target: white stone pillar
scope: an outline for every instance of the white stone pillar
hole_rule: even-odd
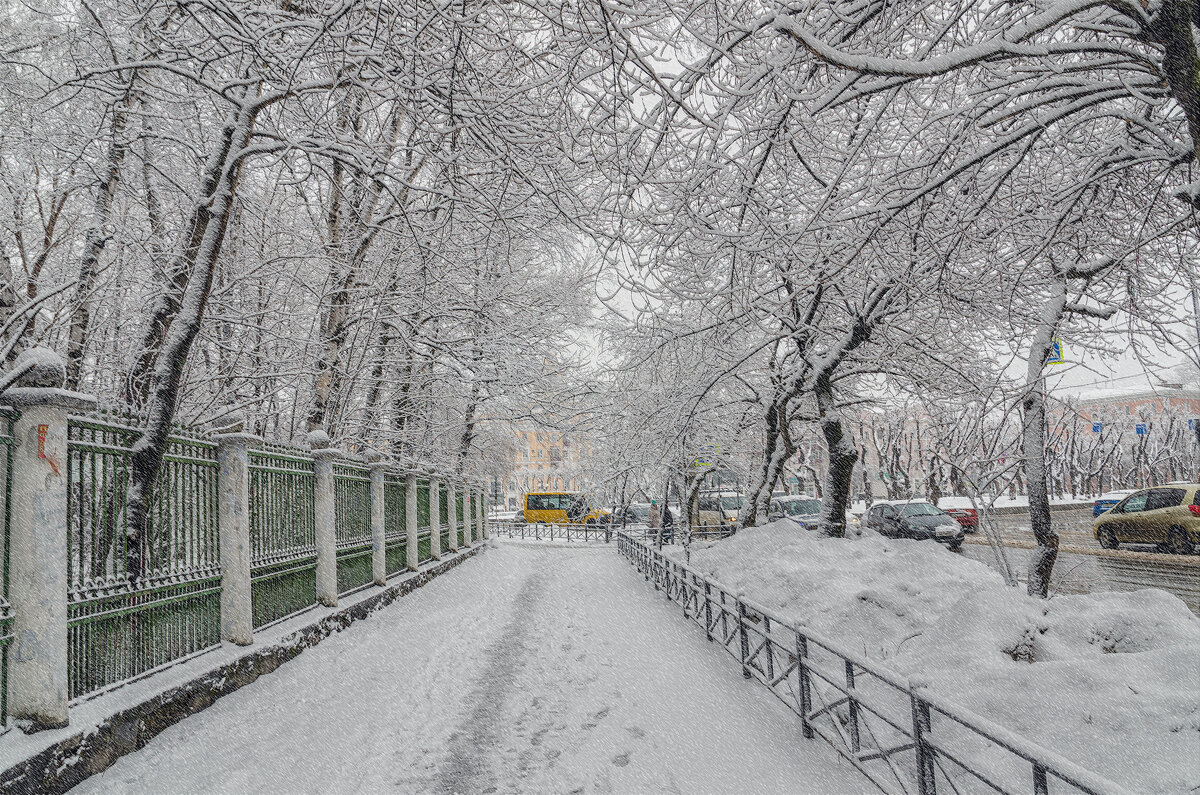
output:
[[[457,552],[459,547],[458,538],[457,497],[456,485],[453,479],[448,478],[446,483],[447,487],[448,527],[449,525],[449,541],[450,551]]]
[[[236,432],[216,435],[218,464],[218,519],[222,585],[220,601],[221,617],[221,639],[240,645],[250,645],[253,641],[253,624],[251,582],[251,553],[249,531],[249,448],[262,442],[261,438],[251,434]]]
[[[408,472],[406,476],[406,497],[405,501],[406,509],[405,525],[406,533],[406,563],[409,571],[418,571],[419,565],[417,515],[417,477],[415,472]]]
[[[464,511],[463,509],[464,533],[464,541],[466,546],[471,546],[473,543],[473,527],[472,514],[471,487],[469,483],[464,482],[463,487]]]
[[[317,600],[322,606],[333,607],[338,605],[336,535],[335,486],[333,478],[333,461],[343,455],[342,451],[335,448],[313,449],[315,482],[315,535],[317,556],[316,579]]]
[[[434,560],[441,560],[441,530],[442,518],[440,514],[440,483],[436,471],[431,469],[428,473],[429,483],[429,510],[431,534],[431,555]]]
[[[370,464],[370,491],[372,546],[372,574],[374,583],[381,586],[386,585],[386,550],[385,477],[388,467],[387,463],[381,461]]]
[[[21,412],[14,425],[9,552],[9,600],[13,614],[13,644],[9,652],[8,689],[8,710],[27,733],[68,725],[68,614],[67,525],[68,411],[88,411],[96,405],[93,397],[61,389],[65,374],[60,358],[46,349],[34,349],[18,358],[16,366],[35,359],[34,371],[4,394],[4,402]]]

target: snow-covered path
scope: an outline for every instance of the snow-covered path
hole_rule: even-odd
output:
[[[327,640],[271,674],[160,734],[143,749],[80,785],[79,792],[415,792],[448,793],[568,792],[859,793],[868,783],[823,744],[802,740],[796,719],[713,648],[611,548],[553,548],[500,544],[372,617]]]

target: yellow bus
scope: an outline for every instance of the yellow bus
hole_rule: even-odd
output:
[[[523,518],[526,523],[571,524],[597,523],[607,520],[610,516],[609,512],[594,508],[586,495],[579,493],[557,492],[531,492],[524,496]]]

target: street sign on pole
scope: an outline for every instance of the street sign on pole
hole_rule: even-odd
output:
[[[1146,423],[1137,423],[1135,426],[1135,430],[1137,435],[1141,436],[1146,434],[1147,428]]]
[[[704,444],[699,446],[697,456],[694,460],[694,466],[699,467],[705,467],[714,466],[719,455],[719,445]]]
[[[1102,430],[1103,424],[1100,422],[1092,422],[1092,431],[1095,433],[1100,433]]]
[[[1064,350],[1062,341],[1058,339],[1051,340],[1051,351],[1046,363],[1049,364],[1062,364],[1066,362],[1064,354]]]

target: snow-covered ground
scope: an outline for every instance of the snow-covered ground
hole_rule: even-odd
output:
[[[402,792],[461,793],[499,792],[860,793],[868,783],[821,742],[801,740],[797,720],[760,687],[748,682],[617,555],[613,546],[545,548],[534,545],[499,544],[388,608],[329,639],[279,669],[157,736],[143,749],[80,785],[83,793]]]
[[[1044,602],[1008,586],[988,566],[952,553],[935,543],[886,539],[874,534],[852,539],[824,539],[782,522],[743,531],[732,538],[691,551],[691,565],[790,622],[799,624],[886,664],[891,669],[974,712],[1003,725],[1138,793],[1195,793],[1200,785],[1200,621],[1179,599],[1161,590],[1060,596]]]

